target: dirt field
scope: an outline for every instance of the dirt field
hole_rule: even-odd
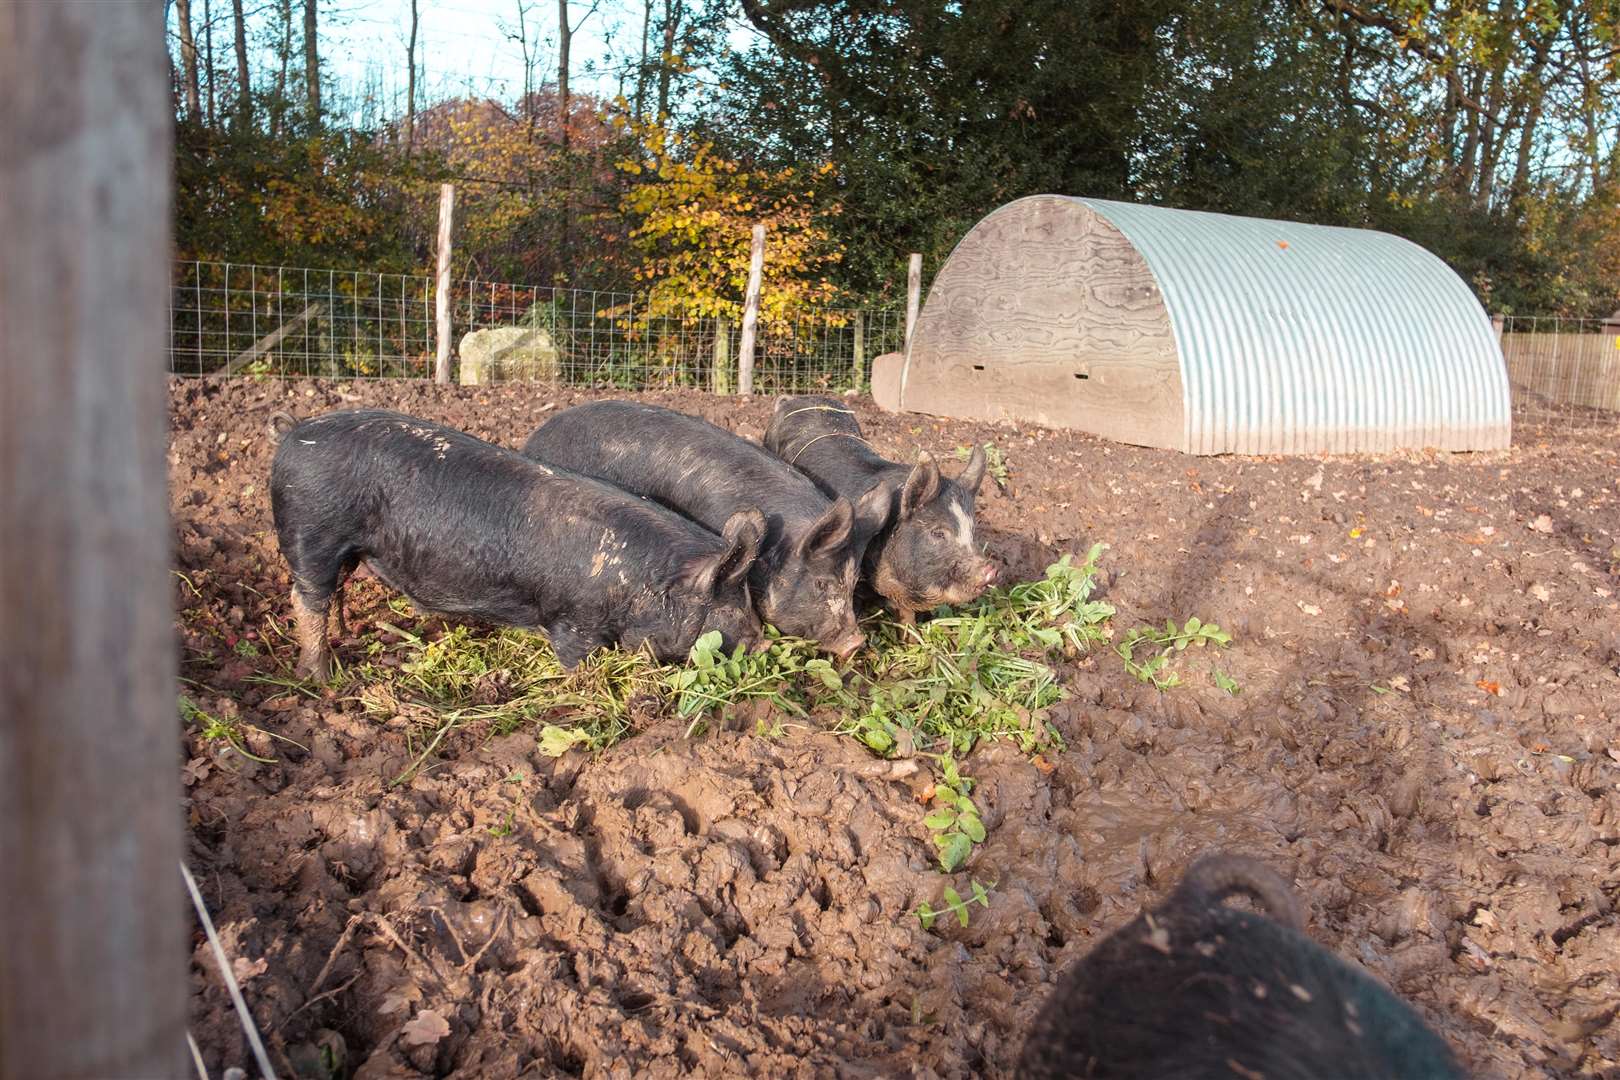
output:
[[[969,762],[990,834],[963,874],[940,875],[913,784],[849,739],[790,725],[781,737],[722,731],[689,741],[673,718],[652,716],[633,737],[599,755],[540,756],[533,731],[485,741],[469,731],[440,749],[438,765],[391,787],[417,750],[401,725],[365,714],[352,686],[312,699],[256,680],[291,663],[271,621],[287,618],[287,575],[269,528],[267,414],[278,408],[303,416],[356,403],[400,408],[515,447],[552,408],[589,396],[520,387],[445,389],[413,384],[172,383],[170,470],[186,695],[208,714],[236,719],[258,764],[190,725],[184,738],[191,861],[280,1067],[316,1076],[317,1042],[343,1043],[352,1076],[1006,1076],[1047,985],[1099,938],[1163,895],[1195,853],[1214,844],[1264,857],[1298,883],[1314,938],[1391,984],[1449,1039],[1473,1074],[1487,1077],[1620,1076],[1620,510],[1620,438],[1534,443],[1496,455],[1204,460],[1035,430],[884,416],[855,401],[875,446],[898,460],[987,440],[1002,450],[1012,473],[1006,493],[987,482],[979,517],[1008,578],[1034,577],[1058,554],[1104,540],[1103,576],[1118,628],[1196,615],[1235,633],[1219,664],[1243,689],[1233,698],[1212,684],[1208,651],[1180,660],[1185,685],[1161,693],[1133,679],[1107,651],[1062,668],[1069,697],[1051,715],[1068,744],[1045,771],[1009,745],[979,750]],[[251,1060],[201,933],[193,957],[192,1027],[212,1072]],[[691,394],[642,394],[758,438],[772,405]],[[923,931],[912,911],[970,877],[993,883],[988,910]],[[401,620],[375,581],[351,592],[351,621]]]

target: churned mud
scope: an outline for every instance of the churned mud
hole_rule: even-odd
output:
[[[420,750],[403,719],[365,713],[353,686],[312,698],[260,680],[289,668],[287,573],[269,528],[267,417],[359,405],[395,407],[516,447],[548,412],[592,395],[523,387],[237,381],[171,383],[170,472],[185,696],[207,715],[233,722],[254,761],[188,723],[182,746],[192,864],[273,1054],[288,1074],[364,1076],[1007,1076],[1043,994],[1065,966],[1170,888],[1195,853],[1213,845],[1261,856],[1297,883],[1314,938],[1377,975],[1415,1005],[1480,1077],[1616,1076],[1620,1053],[1620,436],[1522,438],[1520,448],[1494,454],[1200,459],[1032,429],[885,416],[853,399],[876,447],[899,460],[990,441],[1010,467],[1005,491],[986,481],[980,526],[1009,577],[1033,577],[1060,553],[1106,541],[1102,576],[1118,629],[1196,615],[1234,632],[1226,653],[1189,652],[1177,663],[1185,684],[1162,693],[1138,682],[1106,651],[1061,668],[1070,697],[1051,713],[1069,748],[1036,762],[1003,744],[981,748],[967,763],[990,835],[961,874],[938,874],[918,797],[927,773],[875,758],[853,741],[789,722],[775,735],[720,730],[689,741],[682,725],[653,711],[632,737],[600,755],[540,756],[533,731],[496,738],[458,731],[415,776],[395,783]],[[191,1025],[212,1073],[252,1060],[200,932],[193,957]],[[759,437],[773,403],[666,393],[640,395]],[[947,917],[925,932],[913,910],[972,878],[993,887],[965,930]],[[362,581],[347,603],[351,624],[443,625],[389,610],[383,587]],[[1232,697],[1213,684],[1214,662],[1242,688]]]

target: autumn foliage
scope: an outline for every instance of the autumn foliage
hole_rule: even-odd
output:
[[[620,199],[620,211],[631,224],[629,238],[641,257],[633,275],[648,291],[648,315],[654,318],[679,311],[699,317],[740,318],[749,270],[753,225],[766,225],[766,252],[761,289],[761,317],[776,320],[795,307],[831,305],[841,294],[827,276],[844,255],[827,224],[840,211],[837,202],[818,201],[817,184],[833,170],[826,162],[807,176],[794,169],[756,170],[717,154],[709,142],[689,142],[658,125],[620,122],[634,133],[638,152],[619,161],[618,168],[633,181]]]

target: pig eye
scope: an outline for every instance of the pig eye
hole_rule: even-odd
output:
[[[937,527],[930,530],[930,535],[933,539],[940,540],[947,540],[950,536],[950,530],[943,527]]]

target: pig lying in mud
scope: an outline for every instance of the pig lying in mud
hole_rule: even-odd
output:
[[[270,424],[278,441],[271,472],[271,505],[280,548],[293,571],[293,603],[300,646],[299,675],[319,679],[330,677],[327,611],[347,572],[360,563],[426,610],[545,632],[562,664],[572,667],[599,645],[648,646],[660,660],[684,660],[697,636],[718,629],[728,644],[756,644],[763,638],[745,583],[758,556],[766,522],[757,510],[740,508],[721,523],[719,536],[661,507],[600,482],[538,463],[450,428],[382,409],[332,412],[300,423],[281,413]]]
[[[1214,855],[1199,859],[1163,906],[1134,920],[1101,942],[1061,979],[1034,1022],[1016,1075],[1027,1078],[1100,1077],[1169,1080],[1224,1076],[1237,1080],[1302,1080],[1333,1077],[1433,1080],[1463,1076],[1447,1045],[1387,988],[1308,939],[1303,932],[1303,915],[1288,885],[1261,862],[1240,856]],[[1225,906],[1221,901],[1238,893],[1252,898],[1270,917]]]
[[[654,500],[715,530],[743,507],[758,507],[765,515],[768,530],[749,579],[758,613],[783,633],[811,639],[836,656],[847,657],[865,642],[856,620],[853,596],[861,557],[869,540],[886,524],[894,492],[877,487],[858,500],[828,498],[804,475],[758,446],[701,419],[658,407],[623,400],[583,404],[560,412],[532,434],[522,452],[530,458],[598,478]]]
[[[976,597],[995,581],[996,565],[979,553],[974,534],[974,503],[987,469],[983,448],[975,447],[964,471],[954,479],[942,477],[937,465],[926,457],[911,469],[881,457],[866,442],[851,409],[832,398],[813,396],[780,398],[763,442],[767,449],[810,477],[827,495],[859,500],[883,485],[899,489],[899,503],[890,524],[867,546],[861,578],[889,603],[902,622],[913,622],[916,614],[943,604],[962,604]]]

